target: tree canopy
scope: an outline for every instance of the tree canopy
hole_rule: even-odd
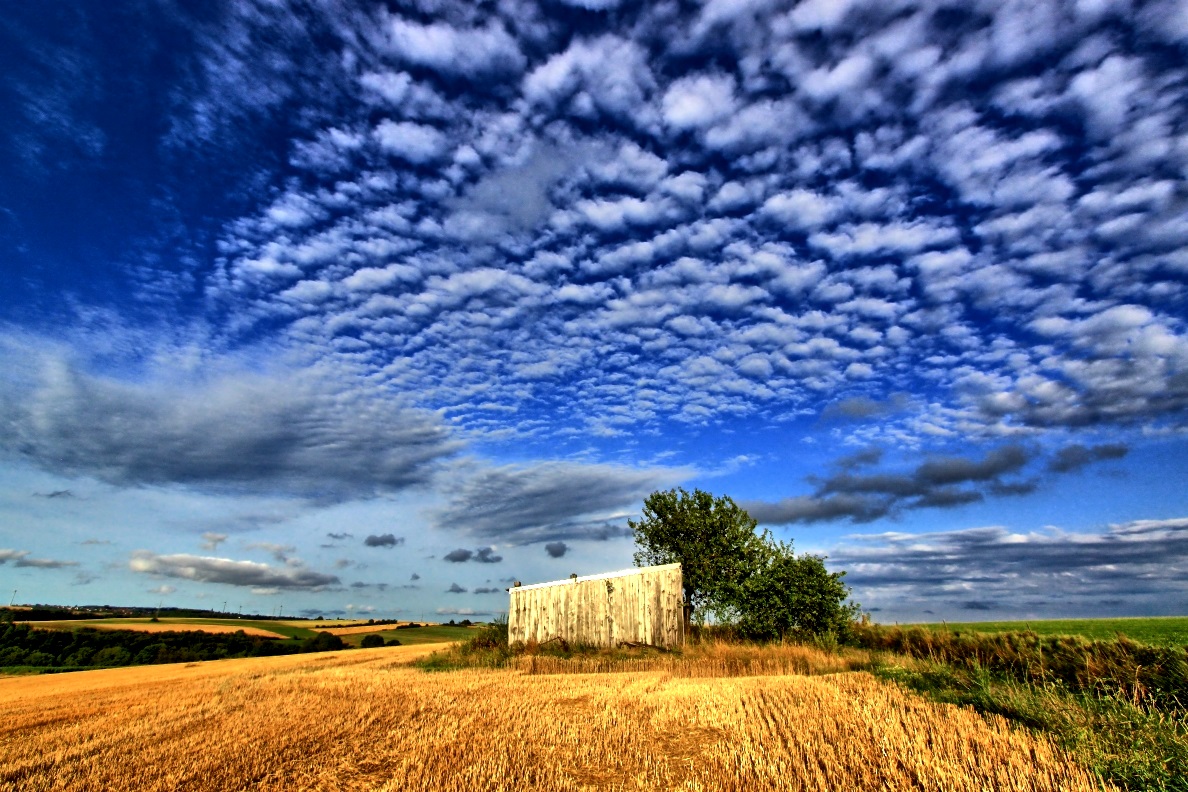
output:
[[[795,556],[792,544],[774,541],[769,532],[756,533],[757,521],[728,496],[715,496],[696,488],[691,494],[682,488],[654,492],[645,499],[641,520],[628,520],[636,541],[635,563],[640,566],[680,562],[686,603],[693,605],[701,618],[706,611],[735,624],[745,636],[762,639],[782,638],[790,634],[846,634],[859,606],[846,603],[850,590],[842,581],[845,572],[829,573],[824,564],[824,557],[806,554]]]
[[[742,583],[762,560],[765,553],[765,539],[755,534],[756,521],[728,496],[716,497],[697,488],[692,494],[681,488],[654,492],[645,500],[641,520],[627,522],[634,533],[637,549],[633,559],[638,566],[673,563],[681,563],[685,601],[699,611],[705,609],[722,615],[737,597]]]
[[[794,555],[791,544],[778,543],[770,546],[767,558],[743,583],[736,613],[736,623],[741,632],[751,638],[770,640],[796,634],[817,635],[832,633],[836,636],[846,636],[859,610],[856,604],[845,604],[850,590],[842,581],[845,572],[830,573],[824,566],[824,557],[808,554]]]

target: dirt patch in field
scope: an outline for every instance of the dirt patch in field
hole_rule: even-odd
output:
[[[254,627],[243,627],[235,625],[223,625],[180,623],[176,624],[166,623],[110,623],[95,621],[56,621],[36,622],[25,622],[35,629],[66,629],[78,627],[88,627],[109,630],[128,630],[153,633],[200,631],[215,634],[235,633],[242,630],[246,635],[273,638],[285,638],[282,634]]]

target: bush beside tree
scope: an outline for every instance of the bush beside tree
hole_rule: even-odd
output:
[[[858,614],[858,605],[846,603],[850,591],[841,580],[845,572],[831,573],[825,568],[824,557],[807,554],[795,555],[790,544],[779,543],[771,547],[770,555],[742,584],[736,620],[739,630],[747,637],[762,640],[782,639],[793,636],[819,636],[830,634],[844,641],[850,637],[852,625]]]

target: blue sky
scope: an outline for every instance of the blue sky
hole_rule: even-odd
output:
[[[1188,605],[1188,300],[1188,2],[1069,2],[616,2],[612,0],[394,3],[18,4],[0,22],[0,579],[20,602],[153,604],[428,618],[502,611],[508,580],[538,581],[629,566],[632,544],[626,524],[650,491],[679,485],[734,496],[774,535],[847,571],[856,599],[880,621],[1184,613]]]

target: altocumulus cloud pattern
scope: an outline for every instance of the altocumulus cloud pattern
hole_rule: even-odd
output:
[[[402,581],[435,567],[479,575],[485,561],[548,576],[592,551],[594,567],[628,562],[627,521],[648,491],[681,483],[733,491],[766,526],[807,528],[870,596],[1040,608],[1055,602],[1000,583],[1015,572],[1048,589],[1059,568],[1087,604],[1097,583],[1120,608],[1155,607],[1151,589],[1105,582],[1111,556],[1136,576],[1151,576],[1150,552],[1183,565],[1181,476],[1188,387],[1185,284],[1188,262],[1188,6],[1183,2],[928,2],[841,0],[657,3],[504,0],[492,3],[226,4],[190,12],[175,8],[16,10],[5,21],[3,148],[0,235],[16,278],[0,309],[0,449],[22,478],[7,491],[53,493],[26,510],[44,520],[118,492],[169,492],[160,527],[111,546],[131,571],[182,585],[217,584],[322,597],[381,590],[312,568],[389,570]],[[71,550],[1,534],[12,568],[60,570]],[[484,578],[433,581],[442,605],[500,589]],[[1090,483],[1098,476],[1131,477],[1166,464],[1135,500]],[[1102,514],[1076,495],[1059,514],[1042,499],[1091,491]],[[195,550],[259,554],[274,563],[189,555]],[[135,48],[108,46],[128,26],[148,32]]]

